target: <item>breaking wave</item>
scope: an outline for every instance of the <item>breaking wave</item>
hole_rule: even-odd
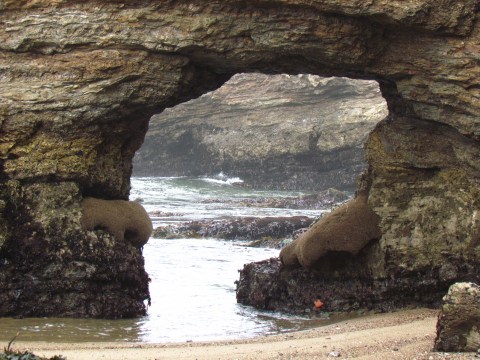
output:
[[[230,177],[225,174],[222,172],[219,173],[213,177],[202,177],[201,180],[211,183],[213,183],[223,185],[230,185],[242,183],[244,182],[241,178],[237,177]]]

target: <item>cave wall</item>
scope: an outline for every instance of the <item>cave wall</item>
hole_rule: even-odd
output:
[[[130,1],[5,0],[0,5],[0,292],[0,315],[135,316],[145,311],[143,301],[148,298],[148,278],[144,271],[141,250],[119,242],[104,232],[85,232],[80,227],[80,201],[85,195],[114,200],[128,198],[132,157],[141,144],[152,114],[218,87],[236,72],[303,73],[377,80],[389,107],[389,117],[375,128],[367,143],[368,177],[372,183],[369,203],[380,216],[383,237],[366,258],[370,276],[385,277],[431,269],[433,275],[451,279],[473,276],[479,253],[480,94],[479,81],[480,26],[477,1],[427,0],[378,2],[325,0],[218,1],[205,2],[140,0]],[[64,306],[49,306],[53,298]],[[124,304],[114,311],[114,303]]]
[[[249,73],[235,75],[220,88],[189,101],[168,109],[152,117],[142,147],[136,152],[133,163],[133,176],[215,176],[220,173],[243,180],[243,186],[259,189],[282,189],[306,191],[320,191],[332,188],[350,191],[356,188],[356,177],[365,169],[364,145],[367,137],[376,124],[388,115],[386,103],[380,92],[377,82],[338,77],[323,78],[315,75],[266,75],[258,73]]]

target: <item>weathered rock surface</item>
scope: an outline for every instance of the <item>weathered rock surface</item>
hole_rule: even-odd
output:
[[[9,195],[18,203],[28,206],[24,213],[16,212],[10,215],[16,226],[9,240],[2,249],[0,268],[0,314],[5,316],[18,315],[35,317],[60,315],[75,317],[105,317],[112,318],[133,317],[145,314],[143,301],[149,298],[148,284],[149,279],[144,269],[144,260],[139,249],[126,241],[120,241],[104,231],[93,231],[83,232],[80,225],[81,209],[79,199],[78,185],[70,182],[51,184],[35,183],[23,186],[10,182],[8,186]]]
[[[314,310],[314,301],[320,299],[323,303],[322,312],[346,312],[362,310],[390,311],[408,306],[439,307],[441,298],[444,293],[430,277],[418,278],[411,276],[405,276],[398,279],[373,279],[367,270],[362,267],[368,252],[372,248],[368,248],[356,258],[347,253],[332,253],[324,262],[309,270],[299,267],[284,267],[278,257],[258,262],[246,264],[240,272],[240,279],[237,283],[236,294],[238,302],[250,305],[260,309],[300,314],[307,314]]]
[[[363,277],[363,284],[384,283],[383,291],[413,301],[428,282],[431,296],[444,292],[453,281],[478,281],[480,246],[480,85],[480,30],[478,0],[414,0],[385,2],[322,0],[315,1],[287,0],[246,2],[230,1],[170,1],[140,0],[136,2],[43,0],[4,0],[0,6],[0,315],[132,316],[146,311],[143,300],[149,298],[141,251],[99,231],[86,233],[80,226],[80,204],[83,198],[128,199],[132,157],[141,144],[152,114],[219,87],[236,72],[301,73],[377,80],[390,112],[387,120],[382,121],[368,138],[366,152],[369,169],[365,176],[371,183],[368,205],[380,216],[381,239],[352,261],[347,261],[341,277],[328,267],[316,275],[318,281],[333,282],[346,293],[333,293],[325,302],[359,297],[357,289],[346,285]],[[402,293],[406,278],[411,291]]]
[[[193,221],[177,225],[170,225],[158,227],[153,231],[153,237],[160,238],[182,238],[189,237],[193,238],[208,237],[232,240],[282,240],[287,238],[291,238],[296,231],[310,226],[314,219],[303,216],[293,216],[291,217],[249,217],[222,219],[203,221]]]
[[[330,187],[354,189],[356,178],[365,167],[363,147],[368,134],[388,113],[385,102],[375,81],[363,81],[344,78],[323,78],[312,75],[287,75],[239,74],[234,76],[219,89],[188,102],[169,109],[151,119],[144,143],[134,158],[134,174],[140,176],[211,176],[221,172],[244,179],[244,185],[259,188],[274,188],[312,190],[323,190]]]
[[[443,302],[439,316],[437,326],[437,337],[435,343],[435,350],[449,352],[475,352],[480,349],[480,287],[472,283],[456,283],[450,287],[447,295],[443,298]]]

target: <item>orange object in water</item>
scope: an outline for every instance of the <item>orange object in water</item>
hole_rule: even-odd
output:
[[[319,299],[318,299],[314,301],[314,307],[315,309],[319,309],[323,307],[324,303]]]

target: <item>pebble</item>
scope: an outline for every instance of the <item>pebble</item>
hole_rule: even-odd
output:
[[[337,351],[333,351],[329,353],[328,356],[331,357],[339,357],[342,355]]]

